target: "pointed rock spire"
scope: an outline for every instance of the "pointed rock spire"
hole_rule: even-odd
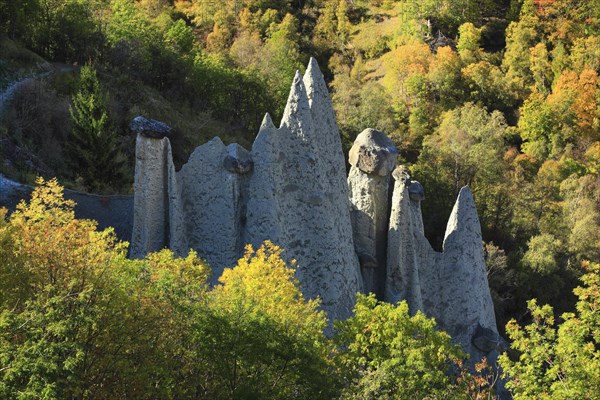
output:
[[[456,235],[460,236],[460,242],[476,243],[480,245],[482,238],[480,224],[473,196],[469,186],[464,186],[460,191],[457,199],[449,219],[446,230],[444,240],[444,250],[450,241],[455,241],[454,236]]]
[[[254,153],[260,154],[264,153],[268,155],[273,152],[274,148],[274,141],[277,139],[274,133],[278,130],[275,126],[269,113],[266,113],[261,124],[259,131],[252,146],[251,152]],[[269,156],[261,156],[263,158]]]
[[[473,196],[470,187],[466,186],[461,189],[448,222],[443,247],[442,261],[439,267],[441,285],[439,289],[440,297],[446,303],[441,303],[434,314],[442,327],[476,359],[480,358],[479,350],[471,343],[479,326],[497,332],[494,310],[487,278],[480,224]]]
[[[331,163],[336,164],[336,168],[341,167],[345,168],[343,153],[337,154],[332,153],[341,147],[340,133],[335,118],[335,114],[325,79],[315,59],[311,58],[303,78],[307,94],[315,128],[315,134],[324,152],[329,153],[324,155]]]
[[[327,87],[323,75],[315,58],[311,57],[306,71],[304,75],[303,80],[308,96],[311,107],[312,109],[315,99],[318,103],[326,100],[331,104]]]
[[[296,136],[307,140],[311,136],[312,124],[312,118],[307,93],[300,72],[296,70],[296,74],[294,78],[280,127],[288,127]]]
[[[415,186],[404,166],[399,166],[392,173],[394,183],[388,232],[387,275],[385,293],[385,300],[394,303],[402,299],[407,301],[412,315],[420,310],[431,316],[431,311],[438,302],[437,271],[436,267],[442,254],[435,252],[424,235],[422,227],[422,219],[420,205],[420,200],[412,199],[410,188]]]
[[[249,179],[245,241],[258,247],[266,238],[284,247],[286,256],[298,260],[297,276],[306,298],[321,297],[322,307],[332,319],[342,319],[349,316],[353,307],[355,294],[361,287],[360,271],[352,240],[352,230],[348,211],[349,203],[341,144],[327,149],[329,143],[322,140],[321,132],[332,131],[330,123],[319,125],[314,122],[305,84],[301,75],[297,72],[292,85],[280,129],[272,129],[270,119],[267,115],[252,148],[254,169]],[[328,154],[333,154],[341,161],[332,172],[331,167],[333,158]],[[318,68],[313,65],[308,73],[317,76]],[[316,97],[329,96],[325,91]],[[335,121],[332,117],[331,122],[335,128]],[[335,134],[340,137],[336,127]],[[322,81],[322,88],[327,88]]]
[[[392,204],[388,235],[387,272],[385,284],[385,300],[392,303],[405,299],[408,303],[412,315],[423,308],[419,274],[420,260],[415,245],[414,233],[412,228],[409,198],[406,182],[397,178],[396,173],[392,200]]]
[[[275,124],[274,124],[270,115],[271,114],[267,112],[265,115],[261,124],[260,130],[265,129],[273,129],[275,128]]]

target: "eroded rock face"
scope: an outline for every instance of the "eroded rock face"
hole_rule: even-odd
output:
[[[363,279],[364,291],[376,294],[379,298],[383,298],[386,277],[387,235],[390,211],[391,189],[391,174],[395,167],[398,152],[392,141],[382,132],[372,129],[366,129],[357,136],[349,154],[349,161],[351,166],[348,178],[348,183],[351,206],[351,218],[354,236],[355,249],[361,260],[370,259],[376,260],[376,266],[372,268],[372,263],[361,262],[361,271]]]
[[[325,84],[313,59],[303,80],[299,73],[295,77],[280,128],[276,128],[267,114],[252,149],[255,165],[249,182],[246,237],[248,242],[257,246],[268,238],[285,249],[285,256],[297,260],[297,275],[304,294],[310,298],[321,297],[323,308],[331,318],[344,318],[350,315],[356,293],[361,287],[359,267],[352,240],[352,230],[349,218],[349,204],[345,177],[336,166],[342,163],[341,146],[335,147],[322,144],[339,142],[339,134],[330,104],[325,97]]]
[[[411,314],[420,311],[435,318],[441,329],[446,331],[471,355],[473,360],[478,360],[484,355],[493,360],[497,354],[497,346],[492,344],[503,342],[497,331],[494,311],[487,279],[480,226],[472,194],[468,187],[462,188],[449,220],[442,254],[434,251],[424,235],[420,203],[424,196],[423,187],[417,182],[411,180],[406,172],[399,167],[393,174],[395,180],[388,236],[388,251],[385,299],[390,302],[407,300]]]
[[[479,359],[496,339],[490,337],[497,335],[494,312],[486,275],[480,226],[472,195],[468,186],[462,189],[448,224],[443,253],[435,252],[425,237],[420,204],[425,198],[424,188],[419,182],[411,180],[407,170],[402,165],[393,170],[396,152],[390,140],[382,132],[367,129],[358,136],[350,152],[349,158],[351,165],[348,181],[352,206],[351,217],[353,223],[355,246],[361,262],[366,291],[373,291],[388,302],[407,300],[411,314],[420,311],[436,318],[440,327],[448,332],[468,352]],[[390,199],[390,180],[393,176],[393,191]]]
[[[346,165],[342,149],[340,134],[330,96],[323,76],[315,59],[311,58],[306,72],[303,79],[307,94],[313,122],[313,141],[316,145],[314,150],[318,156],[318,162],[326,207],[331,209],[325,229],[331,230],[327,234],[326,251],[336,254],[336,269],[341,269],[342,273],[334,279],[345,282],[341,285],[349,288],[354,294],[342,296],[344,304],[343,309],[346,316],[354,305],[355,293],[363,288],[357,256],[354,252],[352,225],[348,216],[351,206],[348,193],[346,170]]]
[[[305,75],[296,74],[279,129],[267,113],[250,153],[237,144],[225,146],[218,137],[197,148],[179,172],[175,173],[168,137],[171,128],[159,122],[136,117],[131,128],[137,133],[134,224],[131,253],[135,257],[167,247],[184,257],[192,247],[211,264],[214,284],[225,267],[234,267],[247,242],[258,248],[267,239],[285,249],[284,257],[297,260],[297,277],[306,298],[320,297],[330,320],[347,318],[351,313],[356,293],[365,289],[392,303],[406,299],[413,314],[419,310],[436,318],[441,327],[477,359],[482,355],[497,355],[499,342],[485,270],[480,226],[472,195],[468,187],[462,189],[448,224],[443,253],[434,251],[425,237],[420,202],[425,199],[425,190],[419,182],[412,181],[406,169],[395,165],[398,150],[383,132],[368,129],[360,134],[350,152],[351,169],[347,179],[339,134],[327,88],[315,60],[311,60]]]
[[[348,188],[344,185],[340,187],[339,182],[346,179],[346,165],[343,153],[340,150],[342,146],[341,140],[331,99],[323,76],[315,59],[311,58],[303,80],[308,98],[312,120],[313,129],[311,141],[316,144],[314,149],[319,155],[319,159],[322,163],[321,167],[324,175],[329,178],[331,182],[336,182],[336,189],[347,194]],[[349,205],[348,203],[341,202],[339,207],[348,209]]]
[[[218,137],[195,149],[189,160],[177,174],[178,182],[180,187],[184,218],[184,228],[187,245],[207,260],[212,269],[211,282],[216,284],[225,267],[234,267],[243,250],[242,234],[243,214],[243,193],[247,180],[246,176],[239,172],[251,168],[249,153],[240,147],[226,147]],[[227,165],[235,166],[232,171],[228,169]],[[229,159],[231,163],[224,162]]]
[[[351,166],[348,178],[348,184],[351,207],[350,217],[352,222],[355,250],[361,261],[361,270],[365,293],[375,293],[379,298],[383,298],[386,274],[387,240],[390,210],[391,172],[390,167],[395,164],[395,153],[382,150],[378,155],[376,150],[374,157],[384,157],[378,161],[368,162],[370,166],[377,164],[381,165],[385,169],[368,169],[373,171],[368,173],[356,166]],[[380,174],[387,171],[385,175]]]
[[[136,197],[140,208],[136,211],[135,254],[141,256],[150,250],[169,245],[184,256],[191,247],[208,260],[213,269],[213,283],[225,268],[233,266],[242,254],[244,243],[252,243],[256,249],[265,240],[270,240],[285,249],[284,257],[297,260],[297,275],[305,296],[309,298],[321,297],[323,308],[332,319],[350,316],[356,293],[362,286],[358,259],[354,248],[349,211],[350,205],[340,138],[328,91],[316,61],[312,58],[304,78],[298,73],[294,79],[280,128],[276,128],[269,115],[265,116],[251,153],[236,144],[227,147],[217,138],[196,149],[181,171],[174,173],[167,138],[160,141],[145,136],[155,136],[156,124],[141,120],[134,123],[139,140],[158,154],[149,158],[147,146],[139,146],[139,163],[136,167]],[[153,232],[153,245],[146,245],[146,231]],[[175,216],[178,232],[171,232]]]
[[[484,354],[488,354],[494,351],[498,353],[501,353],[507,350],[508,346],[505,340],[493,329],[485,328],[480,325],[478,325],[472,337],[472,343],[475,347],[478,350]]]
[[[461,189],[448,223],[443,246],[443,256],[439,265],[440,275],[440,296],[446,302],[438,304],[433,312],[442,327],[470,353],[474,356],[478,355],[477,350],[472,344],[471,340],[479,326],[497,333],[494,310],[487,279],[481,230],[473,197],[469,187],[465,186]]]
[[[279,182],[273,178],[283,175],[282,167],[278,160],[283,160],[285,149],[280,146],[280,138],[269,114],[266,114],[252,148],[254,163],[254,168],[249,180],[249,195],[246,210],[246,228],[244,232],[244,241],[259,246],[263,238],[269,238],[273,243],[280,244],[284,239],[282,212],[280,208],[280,193],[282,189]],[[288,192],[296,187],[290,186],[284,190]]]
[[[185,238],[182,234],[181,227],[181,209],[179,189],[176,181],[175,170],[172,159],[170,142],[167,138],[155,139],[138,134],[136,141],[136,159],[134,185],[134,215],[130,254],[133,258],[142,258],[150,252],[158,251],[171,245],[176,248],[185,248]]]
[[[394,171],[393,176],[395,180],[391,204],[391,209],[388,234],[387,267],[385,294],[385,300],[394,303],[400,300],[404,300],[408,302],[410,312],[425,311],[425,301],[433,301],[436,296],[435,289],[431,282],[436,280],[436,271],[435,266],[440,256],[432,248],[423,233],[423,225],[420,207],[420,201],[412,199],[409,192],[411,181],[407,172],[400,166]]]

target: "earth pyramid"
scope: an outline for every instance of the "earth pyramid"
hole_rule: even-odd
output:
[[[213,267],[213,284],[225,268],[234,266],[247,242],[257,247],[267,239],[284,248],[286,257],[297,261],[297,275],[305,295],[310,298],[320,297],[323,308],[332,319],[350,316],[356,292],[362,291],[362,279],[353,241],[352,225],[349,217],[350,203],[340,136],[331,102],[323,76],[315,60],[311,59],[303,78],[298,72],[294,79],[282,120],[278,128],[267,113],[250,152],[235,144],[226,147],[219,138],[215,138],[195,150],[186,164],[177,173],[174,169],[168,137],[148,133],[157,122],[145,119],[148,130],[137,128],[134,223],[131,256],[139,257],[167,246],[182,256],[192,247]]]
[[[137,133],[134,212],[131,256],[136,257],[167,247],[184,257],[192,248],[209,262],[213,270],[212,281],[215,285],[224,268],[234,266],[248,242],[257,248],[267,239],[285,249],[284,257],[297,260],[297,277],[306,298],[320,298],[330,320],[346,318],[352,313],[356,292],[373,292],[381,299],[393,303],[406,299],[412,314],[421,311],[432,317],[476,360],[485,355],[493,361],[504,343],[498,333],[486,273],[480,225],[470,187],[462,187],[448,223],[442,252],[435,252],[425,237],[420,203],[425,197],[424,187],[410,177],[405,168],[396,165],[397,150],[384,132],[368,129],[359,134],[349,154],[350,170],[347,178],[340,136],[328,90],[316,61],[311,59],[305,74],[296,73],[279,128],[267,113],[250,152],[235,143],[226,147],[218,137],[197,148],[179,172],[174,169],[169,140],[170,128],[159,122],[137,117],[132,123],[132,130]]]

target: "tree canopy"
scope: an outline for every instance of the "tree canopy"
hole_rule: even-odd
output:
[[[97,231],[95,221],[74,219],[73,202],[65,200],[56,180],[44,181],[40,179],[29,203],[22,202],[8,218],[4,209],[0,210],[0,397],[7,399],[43,398],[47,400],[71,398],[135,399],[308,399],[363,398],[412,398],[416,395],[443,398],[490,393],[487,378],[460,368],[450,374],[452,362],[460,366],[465,357],[445,333],[437,330],[434,320],[419,314],[410,318],[406,303],[392,304],[378,303],[373,296],[359,295],[353,317],[335,323],[336,334],[326,334],[328,323],[317,299],[304,299],[294,275],[294,263],[284,261],[282,249],[267,241],[256,251],[249,246],[235,267],[225,270],[216,286],[208,287],[209,267],[192,250],[186,258],[176,258],[169,249],[150,254],[140,261],[126,258],[127,243],[117,241],[112,229]]]

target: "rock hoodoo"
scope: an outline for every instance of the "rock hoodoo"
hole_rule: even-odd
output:
[[[246,173],[250,171],[252,163],[249,153],[240,146],[234,145],[227,146],[217,137],[195,149],[188,161],[177,174],[177,181],[180,192],[183,216],[183,229],[186,238],[181,243],[195,250],[207,260],[213,269],[212,282],[216,283],[224,268],[235,264],[243,250],[242,234],[243,214],[243,199],[248,179]],[[184,250],[180,245],[178,249]]]
[[[136,147],[135,206],[131,253],[135,258],[168,246],[182,257],[192,248],[211,264],[214,284],[225,267],[231,267],[242,254],[245,243],[258,246],[267,239],[284,248],[286,257],[298,260],[297,276],[305,296],[312,298],[319,296],[330,319],[345,318],[351,313],[356,292],[368,291],[389,302],[406,300],[412,313],[419,311],[436,318],[439,324],[477,360],[482,354],[492,358],[502,340],[498,335],[485,269],[480,226],[471,191],[467,186],[461,190],[447,227],[443,253],[435,252],[425,237],[420,202],[426,198],[423,186],[412,179],[402,166],[396,167],[397,149],[383,132],[368,128],[358,136],[349,154],[350,172],[346,178],[340,137],[327,87],[315,60],[311,59],[305,75],[296,74],[280,126],[276,127],[270,116],[266,115],[250,152],[235,143],[226,147],[218,137],[197,148],[179,172],[175,172],[168,135],[171,129],[164,124],[138,117],[132,122],[132,130],[138,134]]]
[[[179,172],[174,173],[167,139],[151,139],[137,128],[138,140],[135,188],[136,206],[132,254],[137,257],[166,246],[185,256],[189,248],[195,249],[213,268],[213,284],[225,268],[233,266],[242,254],[244,245],[249,242],[258,248],[264,240],[270,240],[284,248],[286,257],[297,260],[298,268],[297,275],[305,295],[311,298],[320,297],[325,311],[334,319],[349,316],[353,306],[355,295],[362,287],[358,258],[355,253],[349,212],[350,204],[340,139],[334,113],[324,79],[315,60],[311,61],[304,77],[298,73],[294,80],[280,127],[276,128],[267,113],[250,153],[237,144],[226,147],[218,137],[197,148]]]
[[[348,316],[352,308],[355,293],[361,289],[358,261],[352,244],[352,230],[348,217],[349,204],[345,177],[329,165],[344,157],[325,148],[320,142],[335,143],[334,135],[340,138],[334,119],[321,119],[317,130],[313,115],[318,119],[319,114],[311,108],[311,103],[330,110],[326,113],[333,115],[333,108],[324,101],[322,91],[312,91],[310,103],[306,87],[321,87],[325,85],[322,75],[315,76],[315,67],[309,67],[304,79],[299,74],[295,77],[280,128],[276,128],[267,114],[252,149],[254,161],[254,171],[249,181],[245,235],[247,242],[257,246],[268,239],[283,247],[287,255],[298,260],[298,277],[305,295],[311,298],[320,296],[325,310],[338,317]],[[341,154],[341,145],[336,148]],[[336,157],[329,158],[330,152]]]
[[[168,246],[174,249],[184,248],[180,229],[181,225],[180,198],[172,156],[170,142],[166,136],[161,139],[148,137],[144,133],[145,131],[140,129],[136,141],[136,154],[134,188],[134,218],[130,252],[133,257],[142,257],[149,252],[156,251]]]
[[[435,252],[424,235],[420,203],[424,195],[423,187],[417,182],[412,182],[406,173],[394,171],[395,180],[388,237],[388,247],[387,272],[385,284],[385,300],[391,302],[406,300],[412,313],[419,311],[434,317],[440,326],[476,360],[485,355],[494,360],[497,354],[489,354],[481,344],[484,336],[486,343],[502,343],[497,330],[493,305],[487,280],[480,225],[470,187],[462,187],[449,220],[442,253]]]
[[[358,135],[349,153],[349,161],[351,166],[348,178],[348,186],[350,191],[351,211],[351,218],[354,235],[355,250],[359,257],[365,291],[375,293],[381,298],[384,292],[385,268],[387,254],[387,234],[390,208],[391,174],[396,164],[396,157],[398,152],[393,143],[384,133],[373,129],[367,129]]]
[[[406,300],[412,313],[423,309],[423,286],[421,281],[431,280],[435,273],[433,266],[437,261],[437,256],[424,236],[422,219],[420,211],[420,201],[411,199],[409,189],[411,181],[409,176],[403,167],[399,167],[393,172],[394,184],[387,240],[388,242],[385,287],[385,300],[394,303],[400,300]]]
[[[450,335],[463,345],[472,355],[476,355],[478,348],[472,345],[475,341],[478,328],[497,334],[494,310],[487,279],[480,224],[471,190],[468,186],[461,189],[448,222],[444,240],[442,257],[437,267],[439,274],[439,299],[431,313]]]

